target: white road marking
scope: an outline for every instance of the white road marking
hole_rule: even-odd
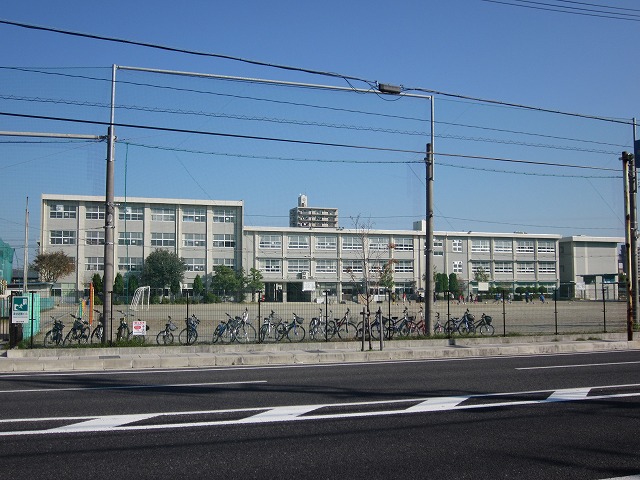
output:
[[[169,429],[295,421],[337,419],[361,417],[436,412],[542,404],[573,401],[583,401],[635,397],[640,396],[640,384],[628,384],[539,391],[498,393],[462,396],[418,398],[384,401],[266,407],[203,411],[145,413],[126,415],[113,415],[78,417],[61,417],[10,419],[0,420],[0,424],[22,423],[45,424],[49,422],[71,422],[67,425],[34,430],[12,431],[0,431],[0,436],[82,433],[103,431],[124,431]],[[220,420],[215,420],[175,423],[161,423],[163,418],[194,416],[220,415]],[[541,399],[521,399],[524,394],[545,396]],[[483,399],[499,398],[503,401],[482,403]],[[134,424],[146,420],[157,420],[158,423]],[[614,393],[622,388],[636,390],[631,392]],[[362,407],[376,406],[372,411],[363,411]],[[599,391],[599,395],[588,395],[595,390]],[[229,419],[228,414],[241,418]],[[380,409],[384,405],[389,405],[389,409]],[[471,398],[474,402],[464,403]],[[408,405],[402,409],[402,403]],[[509,396],[515,398],[511,402]]]
[[[544,366],[524,367],[520,367],[514,370],[532,370],[545,369],[568,368],[593,367],[600,366],[622,365],[635,364],[640,364],[640,361],[629,361],[627,362],[618,362],[596,363],[583,364],[561,365]]]

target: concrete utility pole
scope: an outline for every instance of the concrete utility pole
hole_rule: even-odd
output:
[[[427,335],[431,335],[432,327],[431,310],[432,310],[434,291],[434,284],[432,276],[433,266],[433,199],[434,167],[432,145],[430,142],[426,148],[425,167],[426,165],[426,205],[425,240],[425,255],[426,259],[425,266],[425,306],[424,310],[425,318],[425,327]]]
[[[633,156],[624,150],[621,158],[623,165],[624,198],[625,218],[625,268],[627,275],[627,332],[629,341],[633,340],[633,327],[635,312],[637,308],[635,301],[637,294],[637,280],[633,273],[638,269],[633,267],[633,263],[637,263],[637,254],[634,254],[632,248],[636,243],[633,239],[635,233],[633,226],[632,201],[631,186],[635,187],[635,182],[632,175]]]
[[[114,188],[114,159],[115,139],[114,116],[115,94],[115,84],[117,65],[112,65],[112,82],[110,124],[108,129],[107,150],[106,183],[105,206],[105,227],[104,267],[103,288],[103,310],[104,332],[102,342],[106,343],[108,338],[110,342],[112,338],[112,320],[111,316],[112,306],[112,292],[114,280],[114,228],[115,222],[114,215],[115,211]]]

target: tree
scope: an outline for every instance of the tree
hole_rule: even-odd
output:
[[[131,273],[126,276],[127,282],[127,294],[129,295],[133,295],[133,294],[139,286],[139,279],[137,275]]]
[[[242,277],[239,277],[237,273],[230,267],[223,265],[216,265],[213,270],[213,276],[211,282],[212,289],[218,294],[224,296],[234,293],[239,292],[242,286]]]
[[[246,288],[251,292],[252,296],[252,302],[254,299],[255,293],[264,290],[263,274],[259,270],[255,268],[251,268],[248,274],[245,279]]]
[[[75,271],[75,266],[74,259],[66,254],[62,251],[56,251],[58,252],[42,253],[37,255],[31,266],[39,275],[42,281],[52,283],[56,283],[59,278],[70,274]]]
[[[485,282],[489,281],[490,276],[489,275],[481,266],[480,268],[478,268],[474,275],[474,280],[477,282]]]
[[[384,266],[380,274],[378,282],[380,286],[385,288],[387,291],[392,292],[395,284],[393,274],[394,273],[393,268],[394,260],[389,260]]]
[[[102,294],[103,290],[103,280],[99,273],[95,273],[92,278],[92,283],[94,288],[94,292],[99,293],[97,294]]]
[[[124,292],[125,283],[124,285],[124,279],[120,272],[118,272],[114,280],[113,291],[116,295],[122,295]]]
[[[170,252],[166,250],[160,249],[148,255],[144,263],[142,278],[146,284],[155,289],[164,289],[182,281],[184,277],[184,273],[187,269],[185,262],[174,252]]]
[[[458,278],[456,274],[452,272],[449,276],[449,291],[456,294],[456,295],[460,294],[460,288]]]
[[[200,297],[200,296],[204,290],[204,285],[202,279],[198,273],[194,279],[192,287],[194,296],[196,297]]]

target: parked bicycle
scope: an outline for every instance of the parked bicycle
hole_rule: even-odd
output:
[[[404,307],[403,316],[397,319],[393,318],[389,319],[385,318],[383,321],[385,334],[385,338],[392,339],[394,336],[407,337],[418,332],[418,328],[413,319],[414,317],[409,315],[408,307]]]
[[[104,334],[104,321],[102,312],[94,308],[94,312],[98,314],[98,319],[96,327],[93,330],[91,334],[90,341],[92,343],[102,343]]]
[[[165,325],[165,328],[157,334],[156,339],[157,344],[162,345],[168,345],[173,344],[174,340],[174,336],[172,332],[176,331],[177,327],[172,321],[171,316],[168,316],[168,321]]]
[[[63,344],[64,339],[63,335],[64,323],[60,320],[64,315],[57,317],[50,315],[54,322],[52,329],[46,332],[44,339],[44,347],[49,348],[54,346],[58,346]]]
[[[313,317],[308,327],[309,333],[309,337],[313,340],[328,340],[332,338],[335,333],[336,329],[335,321],[328,319],[330,315],[323,315],[321,306],[320,309],[320,313],[318,317]]]
[[[331,330],[328,330],[328,336],[331,338],[337,334],[340,339],[345,340],[351,340],[355,339],[358,331],[357,325],[351,320],[350,314],[350,310],[348,307],[345,313],[342,318],[338,319],[336,318],[334,323],[335,327],[332,332]]]
[[[306,332],[302,324],[304,320],[303,318],[298,316],[294,312],[291,322],[287,323],[280,322],[276,328],[277,340],[280,341],[286,337],[290,342],[301,342],[305,339]]]
[[[120,319],[120,323],[117,330],[116,339],[117,342],[128,341],[139,343],[144,343],[146,339],[146,335],[134,335],[129,326],[127,319],[127,317],[133,317],[133,313],[122,311],[124,310],[117,310],[123,315]],[[150,329],[147,325],[146,330]]]
[[[475,326],[476,330],[482,335],[493,335],[495,331],[494,325],[493,327],[492,322],[492,317],[483,313],[481,319]]]
[[[260,327],[259,338],[261,342],[275,342],[279,340],[278,335],[278,325],[282,322],[282,318],[272,310],[268,316],[264,318],[262,326]]]
[[[443,324],[441,324],[440,319],[440,314],[441,313],[437,312],[435,313],[436,317],[436,321],[434,325],[434,334],[437,335],[441,335],[445,333],[445,329]]]
[[[88,343],[90,336],[90,330],[88,322],[77,316],[72,314],[69,315],[74,318],[74,322],[71,328],[65,337],[63,343],[63,347],[74,342],[80,344],[84,344]]]
[[[213,344],[219,341],[222,343],[230,343],[234,341],[241,343],[245,343],[254,342],[257,336],[255,328],[251,325],[247,307],[242,315],[233,317],[227,312],[228,321],[221,321],[214,331],[212,340]]]
[[[369,329],[365,328],[364,321],[360,321],[357,326],[356,339],[361,340],[364,331],[365,339],[369,339],[369,334],[372,339],[379,340],[380,338],[381,330],[385,328],[384,326],[387,320],[386,317],[383,317],[380,307],[374,315],[373,320],[369,319],[369,323],[368,328]],[[387,334],[385,334],[385,338],[388,338]]]
[[[197,327],[200,321],[193,313],[190,317],[185,318],[186,327],[179,333],[178,338],[180,344],[191,345],[195,343],[198,337]]]

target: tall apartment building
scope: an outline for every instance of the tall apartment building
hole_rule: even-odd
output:
[[[338,228],[338,208],[331,208],[309,207],[307,196],[301,193],[298,198],[298,206],[289,210],[290,218],[289,227],[315,228]]]
[[[189,290],[196,275],[209,276],[216,265],[260,270],[264,277],[266,299],[276,301],[312,301],[328,293],[336,299],[353,299],[361,286],[365,268],[380,269],[386,264],[392,265],[396,293],[418,293],[424,291],[426,274],[432,278],[434,272],[425,272],[425,221],[415,222],[412,230],[372,230],[365,232],[333,227],[252,227],[243,225],[243,202],[152,198],[116,198],[114,266],[122,275],[140,271],[148,254],[159,248],[169,249],[184,259],[188,267],[182,287]],[[563,283],[590,283],[594,275],[601,279],[596,282],[613,281],[617,272],[618,244],[624,242],[623,238],[567,237],[549,234],[460,232],[436,231],[433,240],[433,263],[435,272],[456,275],[466,286],[468,293],[477,293],[480,285],[474,279],[480,269],[489,277],[489,283],[507,288],[542,286],[552,289]],[[73,275],[60,280],[55,289],[83,290],[96,272],[102,275],[104,268],[104,199],[100,197],[42,194],[41,252],[62,250],[76,260],[77,268]]]

